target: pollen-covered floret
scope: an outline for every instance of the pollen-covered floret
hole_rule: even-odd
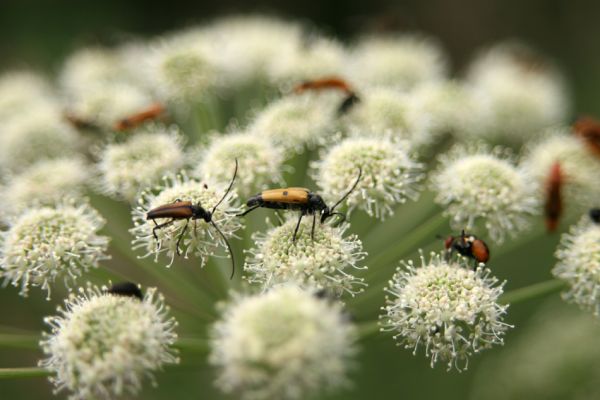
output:
[[[184,175],[179,175],[173,178],[165,179],[163,185],[150,191],[142,192],[138,200],[138,205],[133,211],[134,228],[130,231],[135,237],[132,243],[134,249],[141,249],[145,252],[144,257],[153,255],[156,263],[160,254],[165,252],[169,260],[167,267],[172,264],[177,253],[177,247],[180,236],[185,233],[179,244],[180,253],[185,257],[192,256],[199,258],[199,263],[204,266],[208,258],[220,247],[226,249],[226,243],[213,226],[201,219],[188,221],[184,219],[175,221],[155,231],[158,241],[154,237],[153,230],[157,224],[162,224],[168,222],[170,218],[156,219],[156,224],[151,220],[146,220],[146,215],[149,210],[178,201],[189,201],[194,205],[199,205],[207,211],[211,211],[225,193],[229,182],[223,183],[203,182],[190,179]],[[242,226],[240,219],[234,216],[241,211],[234,203],[237,196],[235,191],[231,191],[212,215],[212,220],[226,237],[231,238]],[[234,165],[230,169],[232,175]]]
[[[55,280],[64,281],[67,287],[89,269],[98,267],[99,261],[109,258],[106,254],[109,238],[97,234],[106,222],[96,210],[81,202],[79,204],[65,203],[52,207],[43,207],[33,208],[25,212],[12,222],[7,231],[0,233],[0,276],[8,283],[20,287],[20,294],[26,296],[30,286],[38,286],[47,291],[49,300],[51,287]]]
[[[248,275],[249,282],[256,282],[266,287],[288,282],[293,282],[303,287],[321,290],[340,296],[345,292],[354,295],[363,291],[366,285],[363,280],[352,275],[352,269],[365,269],[358,264],[366,257],[360,239],[355,235],[343,236],[348,226],[334,227],[316,222],[314,238],[311,238],[313,216],[306,216],[300,226],[294,243],[293,236],[297,223],[297,219],[291,218],[280,226],[270,230],[265,234],[254,234],[256,247],[247,251],[251,256],[246,262],[244,268]]]
[[[317,298],[313,293],[304,291],[294,286],[283,285],[260,295],[238,298],[225,307],[222,319],[216,323],[212,331],[212,349],[209,361],[218,368],[217,384],[223,391],[233,393],[244,400],[291,399],[303,399],[344,386],[347,382],[346,375],[351,366],[352,357],[355,353],[355,330],[343,312],[340,304]]]
[[[129,137],[126,142],[109,144],[100,152],[98,167],[101,174],[101,181],[102,189],[109,195],[129,201],[133,201],[141,190],[153,185],[158,184],[163,176],[176,173],[178,169],[182,167],[184,162],[183,138],[175,127],[166,127],[159,125],[154,125]]]
[[[536,211],[539,199],[536,195],[537,191],[536,186],[526,171],[513,165],[510,155],[506,149],[498,148],[490,149],[484,146],[465,147],[458,144],[445,155],[440,156],[440,164],[432,177],[432,187],[436,194],[436,202],[446,208],[444,213],[452,218],[450,222],[454,230],[472,230],[478,226],[486,229],[493,240],[501,242],[507,234],[514,236],[527,227],[530,218]]]
[[[91,177],[91,172],[89,167],[81,158],[71,157],[48,160],[43,160],[22,171],[18,174],[9,177],[5,185],[1,188],[0,193],[1,214],[4,218],[17,215],[32,206],[51,205],[59,203],[66,197],[76,199],[81,197]]]
[[[214,136],[209,145],[203,150],[198,164],[193,173],[200,179],[224,183],[230,182],[232,175],[231,171],[236,159],[239,165],[235,186],[239,196],[245,198],[258,192],[274,183],[283,183],[281,174],[283,159],[281,152],[267,139],[259,135],[252,135],[245,132]]]
[[[39,365],[54,373],[50,380],[55,386],[56,393],[65,390],[70,393],[69,398],[74,400],[95,399],[110,399],[126,395],[134,396],[140,391],[144,378],[149,377],[153,382],[153,372],[159,370],[166,364],[174,364],[179,362],[173,346],[177,338],[175,331],[177,324],[174,318],[169,316],[169,307],[165,305],[163,296],[157,293],[155,288],[147,289],[143,299],[119,295],[108,294],[105,287],[101,288],[88,285],[66,299],[63,307],[59,307],[57,315],[44,319],[51,329],[50,333],[45,333],[40,345],[47,356]]]
[[[553,164],[559,161],[561,174],[563,175],[561,190],[566,210],[570,214],[579,214],[591,206],[595,206],[600,194],[600,159],[590,152],[585,143],[566,128],[553,128],[537,141],[528,146],[522,161],[525,168],[529,171],[539,189],[539,196],[544,199],[546,195],[546,184]]]
[[[480,54],[472,63],[468,76],[468,81],[481,95],[481,99],[487,103],[486,107],[482,108],[481,129],[477,131],[480,136],[514,142],[522,142],[531,137],[538,134],[545,128],[564,123],[569,111],[570,103],[563,77],[548,61],[542,59],[530,49],[522,45],[508,44],[500,44]]]
[[[447,363],[448,370],[455,368],[460,371],[467,368],[469,356],[503,342],[502,336],[510,326],[502,321],[508,306],[498,304],[498,298],[503,292],[502,286],[481,263],[475,271],[466,259],[458,258],[450,262],[446,261],[444,255],[432,253],[428,263],[421,253],[421,266],[416,268],[412,261],[402,262],[403,267],[399,267],[386,289],[388,295],[381,320],[383,330],[394,332],[399,344],[416,353],[420,346],[424,347],[426,356],[431,358],[432,368],[438,361]]]
[[[268,139],[287,153],[300,153],[306,148],[312,148],[331,141],[335,130],[334,119],[337,102],[330,102],[331,96],[320,96],[316,94],[305,94],[285,97],[270,104],[258,115],[250,127],[251,133]]]
[[[410,148],[406,142],[392,140],[388,138],[357,138],[345,139],[329,149],[322,159],[314,164],[316,168],[314,179],[322,189],[322,194],[326,200],[327,204],[333,204],[349,191],[356,181],[360,170],[362,170],[361,178],[355,189],[349,196],[345,202],[351,210],[356,208],[364,210],[369,214],[382,219],[394,213],[394,207],[400,203],[404,203],[408,199],[417,199],[420,188],[419,182],[423,179],[422,166],[413,159]]]
[[[356,45],[351,54],[351,61],[348,65],[348,76],[359,83],[361,87],[372,86],[385,86],[405,91],[411,89],[419,84],[442,79],[447,73],[447,60],[439,44],[431,38],[417,35],[390,35],[388,36],[370,36],[362,38]]]
[[[593,312],[595,316],[600,316],[600,224],[593,223],[586,214],[579,223],[561,237],[561,241],[556,253],[558,261],[552,272],[556,277],[565,281],[570,288],[562,294],[565,300],[576,303],[582,308]]]

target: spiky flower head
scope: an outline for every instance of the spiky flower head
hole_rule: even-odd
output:
[[[169,307],[165,305],[163,296],[157,293],[155,288],[147,289],[143,299],[106,293],[106,287],[99,288],[88,284],[86,289],[80,288],[77,294],[72,294],[64,301],[64,307],[58,307],[58,314],[44,319],[51,329],[50,333],[45,333],[40,345],[47,356],[39,365],[55,373],[49,380],[55,385],[55,392],[67,390],[72,400],[87,399],[109,399],[125,395],[135,396],[139,391],[144,378],[149,377],[153,380],[152,373],[166,364],[179,363],[176,352],[172,347],[178,337],[174,330],[178,323],[169,314]]]
[[[226,392],[232,392],[244,400],[291,399],[304,399],[322,392],[338,388],[347,383],[346,375],[355,352],[355,331],[342,312],[341,305],[317,298],[314,294],[285,284],[260,295],[238,298],[225,307],[222,319],[215,324],[212,333],[212,350],[209,361],[219,369],[217,381],[218,386]]]
[[[388,136],[409,140],[416,145],[431,144],[430,123],[430,117],[416,108],[413,99],[407,95],[389,88],[375,88],[361,93],[359,102],[352,107],[343,118],[343,122],[346,128],[351,134],[357,132],[381,137]]]
[[[98,267],[99,261],[110,258],[106,254],[109,238],[97,234],[106,222],[98,212],[83,202],[76,203],[66,202],[54,207],[33,208],[25,212],[12,222],[7,230],[0,234],[0,276],[8,283],[20,287],[21,296],[27,296],[30,285],[47,291],[48,299],[50,298],[51,285],[56,280],[64,280],[67,287],[89,269]]]
[[[331,98],[310,94],[303,95],[292,95],[271,103],[258,115],[250,127],[250,132],[255,135],[265,137],[281,148],[287,153],[300,153],[306,148],[313,148],[331,140],[335,130],[334,121],[337,104],[326,100]]]
[[[556,255],[558,262],[551,273],[558,278],[566,282],[569,288],[563,294],[563,299],[577,304],[582,308],[593,312],[595,316],[600,316],[600,224],[592,222],[586,214],[579,223],[572,227],[568,233],[563,234]]]
[[[391,35],[387,36],[370,36],[362,38],[356,45],[351,55],[348,72],[349,76],[363,87],[368,86],[385,86],[405,91],[425,82],[442,79],[447,74],[447,60],[439,44],[433,39],[418,35]]]
[[[133,211],[134,228],[129,231],[136,237],[133,241],[133,248],[145,251],[144,257],[153,255],[156,263],[161,253],[165,253],[170,260],[167,266],[172,264],[177,253],[178,241],[180,253],[185,257],[192,256],[199,258],[200,265],[204,266],[208,257],[214,253],[219,247],[227,249],[226,243],[213,226],[203,220],[187,220],[177,220],[155,231],[158,241],[152,233],[156,225],[153,221],[146,219],[147,212],[157,207],[173,203],[177,201],[189,201],[194,205],[199,205],[207,211],[211,211],[225,193],[229,182],[223,183],[203,182],[191,179],[182,174],[174,177],[165,178],[163,184],[150,191],[143,191],[138,199],[138,205]],[[240,212],[240,208],[235,206],[234,202],[237,196],[235,191],[231,191],[212,215],[212,220],[226,237],[231,238],[236,231],[242,227],[241,220],[234,215]],[[156,219],[156,224],[162,224],[168,222],[170,218]],[[233,175],[234,164],[230,170]],[[179,243],[182,234],[184,235]]]
[[[1,214],[5,218],[17,215],[29,208],[44,205],[51,205],[59,203],[66,197],[76,199],[81,197],[92,175],[89,166],[80,158],[71,157],[49,160],[42,160],[16,175],[10,176],[0,191]]]
[[[314,164],[315,169],[314,178],[322,190],[322,194],[330,206],[339,200],[354,185],[358,178],[359,171],[362,170],[361,178],[355,189],[345,201],[350,210],[357,208],[365,211],[370,215],[383,219],[394,212],[394,207],[400,203],[404,203],[408,199],[414,199],[418,197],[420,187],[419,182],[423,179],[422,166],[413,159],[409,145],[405,142],[393,140],[386,138],[366,138],[358,137],[345,139],[329,149],[321,159]]]
[[[10,119],[2,128],[2,135],[0,135],[0,166],[12,171],[19,170],[41,160],[62,157],[74,154],[81,145],[82,141],[77,132],[63,120],[62,116],[55,105],[51,104],[39,104],[28,109],[26,113],[21,112],[16,116]]]
[[[201,179],[225,183],[229,182],[232,177],[231,169],[237,159],[239,166],[235,184],[238,195],[244,198],[259,192],[269,186],[269,184],[282,182],[282,171],[283,155],[268,139],[259,135],[254,135],[242,132],[225,135],[215,135],[210,143],[202,152],[200,156],[200,162],[194,170],[193,175]]]
[[[488,102],[479,134],[495,140],[505,140],[513,142],[521,142],[539,133],[544,129],[564,122],[569,112],[570,102],[563,78],[555,67],[525,46],[505,43],[495,46],[480,54],[472,63],[467,80],[482,94],[481,98]]]
[[[249,273],[248,280],[269,287],[287,282],[292,282],[306,288],[324,290],[333,295],[341,296],[345,291],[353,295],[363,291],[366,285],[363,279],[352,275],[352,269],[367,269],[358,265],[367,254],[363,251],[362,243],[355,234],[343,237],[348,225],[333,227],[328,224],[320,224],[317,217],[313,238],[311,237],[313,217],[308,215],[302,220],[294,243],[293,237],[297,222],[297,218],[291,218],[278,227],[272,228],[265,234],[256,233],[253,237],[257,246],[247,251],[251,256],[246,262],[244,269]]]
[[[582,212],[591,206],[595,206],[600,194],[600,160],[589,150],[584,142],[573,134],[568,128],[554,128],[549,130],[538,140],[528,146],[523,157],[523,166],[529,170],[539,189],[539,196],[543,199],[546,195],[546,183],[552,167],[555,163],[559,161],[562,178],[562,193],[566,209],[570,214]]]
[[[0,75],[0,122],[5,123],[14,116],[18,116],[22,114],[24,110],[29,110],[33,105],[46,102],[52,102],[51,91],[48,83],[45,78],[31,71],[24,71],[17,70],[6,72]],[[29,111],[26,113],[30,116]]]
[[[508,306],[498,304],[498,298],[503,292],[503,284],[498,285],[498,280],[490,275],[490,271],[481,264],[474,271],[469,260],[461,258],[450,261],[445,261],[445,255],[432,253],[428,262],[421,253],[421,266],[416,268],[412,260],[402,262],[386,289],[388,295],[381,320],[383,330],[394,332],[399,344],[416,353],[421,345],[425,348],[425,356],[430,357],[432,368],[438,361],[447,363],[448,370],[455,368],[460,371],[467,368],[469,356],[503,342],[502,336],[510,326],[502,321]]]
[[[145,130],[137,133],[128,138],[126,142],[109,144],[101,150],[99,157],[98,168],[101,174],[101,181],[102,189],[108,194],[117,198],[122,198],[128,201],[133,201],[140,192],[147,187],[157,184],[163,176],[175,173],[184,164],[183,138],[175,126],[167,127],[159,125],[154,125]]]
[[[435,202],[445,207],[445,214],[451,217],[450,223],[453,229],[459,230],[463,229],[472,230],[476,227],[485,228],[493,240],[502,242],[507,234],[513,236],[527,227],[531,215],[535,214],[539,200],[536,187],[526,170],[515,166],[507,149],[498,147],[491,149],[481,145],[466,147],[458,144],[446,154],[440,156],[440,164],[431,178],[432,187],[436,194]]]

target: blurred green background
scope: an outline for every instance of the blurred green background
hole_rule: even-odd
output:
[[[530,44],[556,61],[563,69],[572,89],[576,113],[600,114],[600,42],[600,1],[512,1],[501,0],[421,1],[348,0],[342,1],[260,1],[222,0],[218,2],[184,1],[125,1],[121,0],[81,1],[54,0],[40,1],[0,0],[0,66],[2,70],[25,66],[39,68],[50,73],[57,71],[63,58],[73,50],[85,45],[114,43],[131,37],[152,35],[233,13],[262,12],[306,21],[345,40],[368,30],[394,29],[425,32],[439,38],[449,53],[457,74],[478,48],[502,39],[517,38]],[[327,398],[381,398],[426,399],[431,398],[468,399],[480,365],[505,349],[498,348],[473,357],[467,373],[446,372],[442,364],[431,370],[428,360],[420,353],[416,358],[407,350],[397,349],[389,336],[376,336],[365,342],[352,378],[356,388]],[[502,280],[509,279],[507,290],[548,279],[558,236],[542,236],[500,258],[493,265],[496,276]],[[212,374],[199,353],[197,360],[186,360],[187,367],[174,368],[158,375],[159,387],[154,390],[149,384],[139,398],[167,398],[190,399],[222,397],[211,384]],[[52,313],[61,296],[58,292],[51,302],[45,302],[39,290],[33,291],[27,302],[18,296],[13,287],[0,290],[0,327],[15,327],[38,332],[44,328],[40,316]],[[44,378],[0,381],[0,399],[50,399],[51,388]],[[543,299],[510,307],[508,321],[518,327],[506,335],[507,348],[521,334]],[[33,366],[39,357],[36,351],[0,349],[0,367]]]

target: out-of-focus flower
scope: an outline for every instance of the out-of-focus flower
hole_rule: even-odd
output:
[[[246,400],[279,399],[303,399],[315,394],[338,388],[347,383],[346,374],[355,351],[354,345],[355,331],[344,315],[339,304],[326,301],[293,286],[280,286],[261,295],[237,299],[225,308],[222,319],[215,324],[212,333],[212,350],[209,361],[219,369],[217,384],[226,392],[231,392]]]
[[[64,308],[59,307],[57,315],[45,318],[45,322],[51,327],[51,333],[45,333],[40,345],[48,357],[40,362],[40,366],[46,368],[56,374],[49,379],[56,386],[56,392],[66,390],[70,392],[69,399],[109,399],[124,395],[136,395],[141,388],[143,379],[147,377],[153,378],[152,373],[166,364],[178,363],[176,352],[172,347],[178,337],[174,330],[177,324],[174,318],[169,316],[169,307],[165,305],[163,296],[157,293],[155,288],[148,288],[142,300],[137,298],[106,293],[106,288],[100,288],[88,285],[86,289],[80,288],[77,294],[73,294],[65,300]]]
[[[33,108],[40,103],[51,103],[55,100],[52,99],[50,85],[43,77],[33,72],[27,71],[11,71],[0,74],[0,123],[5,124],[12,118],[16,116],[18,119],[23,113],[30,117]]]
[[[390,294],[386,299],[385,314],[381,316],[383,329],[394,333],[400,344],[416,353],[421,345],[425,350],[425,356],[430,357],[432,367],[439,361],[447,363],[448,370],[455,368],[460,371],[467,368],[469,357],[496,344],[503,344],[502,336],[510,326],[502,321],[508,306],[497,303],[503,291],[496,278],[490,276],[490,271],[481,265],[474,272],[466,259],[457,259],[453,261],[446,261],[442,255],[433,253],[428,263],[421,253],[421,267],[415,267],[412,261],[402,262],[404,268],[399,267],[386,290]]]

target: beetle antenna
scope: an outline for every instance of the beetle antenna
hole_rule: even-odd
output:
[[[235,160],[235,168],[233,176],[228,188],[223,196],[219,201],[213,208],[210,214],[214,214],[217,208],[223,201],[227,196],[232,188],[233,185],[237,174],[238,166],[238,161],[236,157]]]
[[[336,203],[330,208],[330,213],[334,214],[333,213],[334,209],[342,202],[354,191],[358,184],[361,178],[362,174],[362,169],[363,168],[359,167],[359,173],[357,179],[349,191]]]
[[[231,257],[232,261],[232,272],[230,278],[231,279],[232,279],[235,273],[235,261],[233,252],[229,242],[225,236],[215,223],[211,220],[210,222],[212,225],[220,235],[225,242]]]

